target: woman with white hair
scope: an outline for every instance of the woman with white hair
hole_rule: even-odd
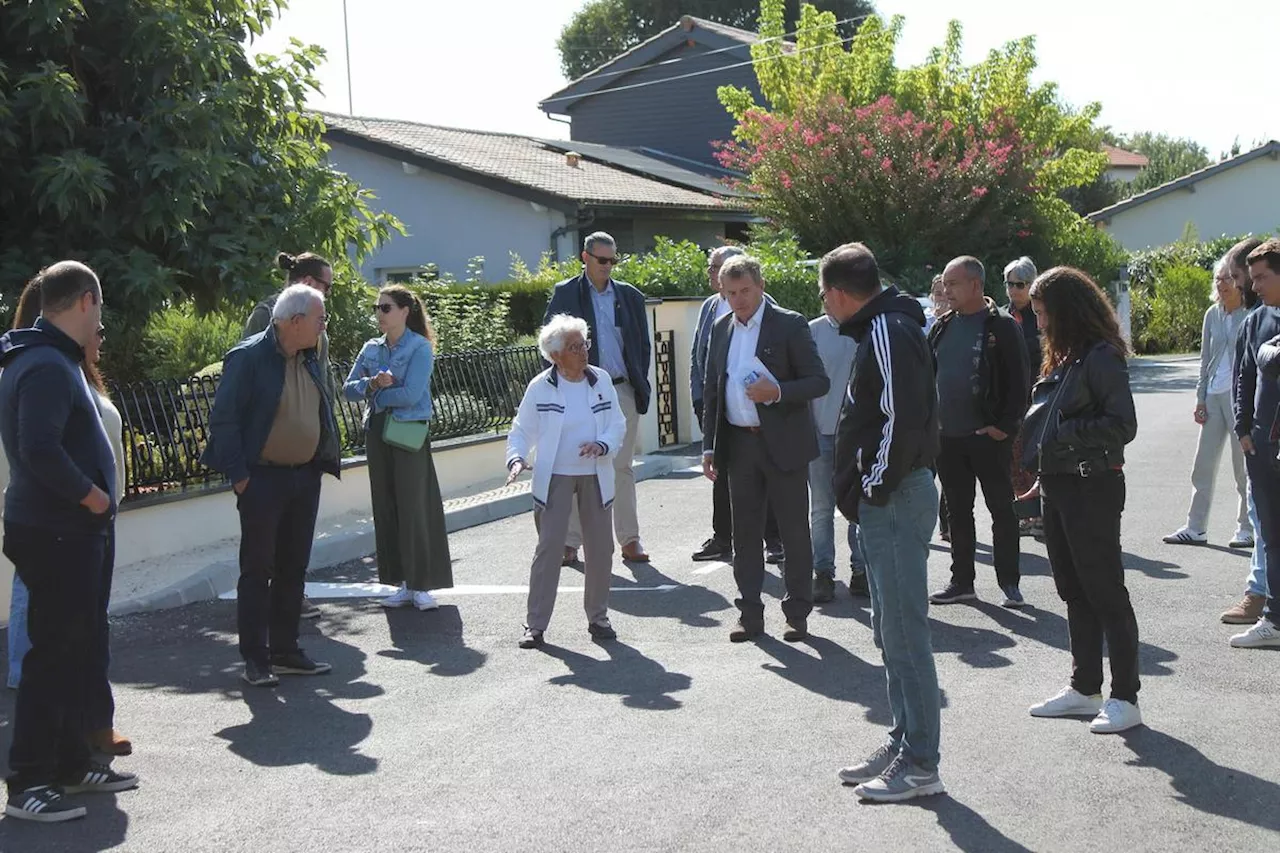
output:
[[[613,550],[612,513],[615,477],[612,459],[625,439],[626,421],[608,372],[588,364],[589,328],[585,320],[566,314],[554,314],[539,332],[539,349],[552,366],[530,381],[509,434],[506,457],[510,484],[524,471],[532,470],[535,526],[539,537],[532,562],[525,631],[518,647],[526,649],[540,647],[554,607],[571,508],[575,499],[582,525],[585,569],[584,603],[590,636],[603,641],[617,638],[607,615]]]
[[[1247,310],[1244,293],[1234,283],[1227,257],[1222,257],[1214,266],[1214,302],[1205,313],[1202,331],[1199,379],[1196,390],[1195,422],[1200,425],[1200,435],[1192,471],[1193,494],[1186,524],[1162,540],[1169,544],[1202,545],[1208,543],[1207,524],[1216,475],[1224,444],[1230,447],[1233,471],[1238,493],[1237,530],[1228,545],[1233,548],[1251,548],[1254,544],[1254,529],[1248,513],[1247,484],[1242,448],[1234,438],[1233,387],[1236,344]]]

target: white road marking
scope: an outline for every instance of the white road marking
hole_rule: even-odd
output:
[[[396,587],[378,583],[356,582],[307,582],[305,592],[309,598],[318,600],[381,597],[390,595],[396,591]],[[452,588],[433,590],[432,595],[438,598],[475,595],[528,595],[528,585],[461,585]],[[640,592],[667,592],[680,588],[680,584],[665,584],[654,586],[634,586],[611,588],[611,593]],[[563,593],[584,592],[584,586],[560,586],[557,591]],[[220,600],[235,600],[237,596],[235,589],[219,595]]]
[[[709,574],[723,568],[731,568],[731,563],[720,561],[713,561],[693,570],[692,574],[699,575],[704,575]]]

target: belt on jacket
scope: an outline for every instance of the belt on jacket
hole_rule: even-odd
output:
[[[729,426],[736,430],[747,432],[753,434],[757,434],[761,432],[761,427],[757,426],[740,426],[730,423]]]
[[[612,384],[616,386],[627,383],[629,380],[625,377],[618,377],[612,379]]]

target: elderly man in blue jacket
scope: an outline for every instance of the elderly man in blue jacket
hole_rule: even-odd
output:
[[[273,307],[271,327],[239,343],[227,354],[209,422],[210,438],[201,462],[223,473],[233,485],[241,524],[240,575],[237,590],[239,650],[246,664],[242,678],[254,687],[278,684],[277,674],[316,675],[329,671],[330,664],[312,661],[298,645],[298,622],[318,511],[322,473],[339,476],[340,448],[333,405],[316,351],[326,320],[323,295],[305,284],[295,284],[285,288]]]
[[[582,275],[556,284],[544,315],[544,325],[553,315],[566,314],[584,319],[590,330],[589,364],[602,368],[610,375],[627,423],[625,440],[614,458],[616,491],[613,513],[615,533],[624,561],[643,562],[650,560],[641,541],[637,511],[635,479],[632,466],[640,417],[648,412],[651,395],[649,378],[652,342],[642,293],[632,285],[613,279],[611,273],[619,258],[616,242],[608,233],[601,231],[589,235],[584,242]],[[571,516],[563,563],[568,566],[577,562],[577,548],[582,542],[581,523],[575,510]]]

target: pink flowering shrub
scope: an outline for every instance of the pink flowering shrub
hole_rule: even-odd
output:
[[[922,121],[887,96],[867,106],[854,107],[835,95],[816,104],[801,105],[786,118],[757,109],[746,112],[734,142],[721,144],[717,156],[723,165],[747,175],[741,186],[754,194],[758,212],[776,224],[794,231],[805,248],[817,255],[845,242],[857,240],[869,244],[887,272],[907,273],[942,264],[954,255],[969,254],[984,258],[1016,257],[1034,219],[1034,173],[1043,156],[1010,121],[998,117],[979,127]]]

